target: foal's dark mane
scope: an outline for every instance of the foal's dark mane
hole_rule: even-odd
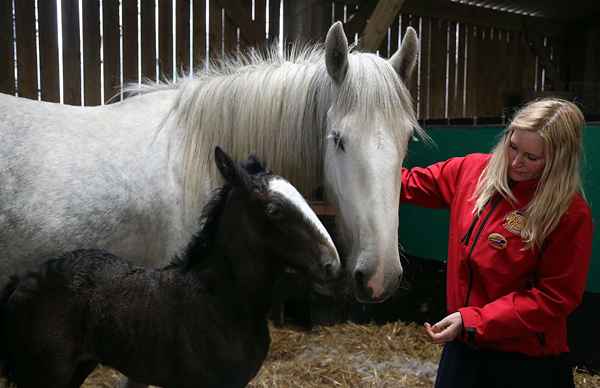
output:
[[[168,267],[177,267],[185,271],[187,271],[205,262],[210,255],[216,238],[218,223],[226,206],[229,196],[234,187],[231,183],[225,183],[224,185],[214,190],[209,200],[202,210],[199,222],[202,226],[199,232],[195,234],[183,253],[183,256],[176,256]],[[246,187],[256,191],[262,192],[266,192],[265,178],[272,176],[271,172],[263,167],[261,163],[255,156],[251,155],[247,160],[239,163],[240,168],[246,172],[245,178],[249,179],[244,183]]]

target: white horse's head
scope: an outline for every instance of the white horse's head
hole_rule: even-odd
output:
[[[401,184],[400,173],[408,142],[414,129],[418,128],[410,96],[405,84],[413,71],[418,51],[418,41],[415,30],[408,29],[400,49],[388,61],[373,54],[360,53],[349,55],[347,39],[339,21],[331,27],[326,37],[326,68],[335,85],[334,101],[327,114],[327,124],[324,149],[324,175],[327,194],[338,210],[338,229],[340,250],[345,258],[346,271],[350,279],[356,299],[363,302],[381,302],[396,291],[401,280],[403,270],[400,262],[398,244],[398,215]]]

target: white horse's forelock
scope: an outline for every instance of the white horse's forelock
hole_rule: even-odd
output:
[[[183,155],[171,155],[184,159],[184,172],[185,200],[189,206],[199,205],[201,185],[208,178],[200,173],[209,171],[211,181],[216,183],[218,174],[212,158],[214,148],[217,144],[237,159],[246,158],[250,152],[257,153],[269,168],[286,177],[307,197],[322,182],[323,142],[330,108],[330,120],[341,120],[349,115],[360,122],[346,123],[341,126],[349,131],[356,129],[351,135],[359,138],[370,135],[368,129],[373,127],[374,119],[385,121],[384,127],[392,131],[400,152],[404,152],[407,137],[415,129],[422,134],[415,117],[409,92],[389,63],[373,54],[353,53],[349,55],[348,72],[343,82],[338,86],[328,74],[324,62],[324,50],[321,46],[293,45],[283,57],[275,47],[265,52],[253,51],[228,58],[174,84],[162,84],[129,89],[133,93],[146,93],[167,88],[178,88],[178,95],[162,130],[177,131],[173,136],[179,144],[171,149],[183,150]]]

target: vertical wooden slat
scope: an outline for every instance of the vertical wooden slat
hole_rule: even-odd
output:
[[[390,49],[389,56],[393,55],[398,49],[399,48],[398,44],[399,32],[399,21],[400,15],[398,15],[394,20],[390,26]]]
[[[177,71],[183,74],[187,74],[190,70],[190,0],[177,0],[176,5],[176,67]]]
[[[20,96],[35,99],[37,99],[37,75],[36,52],[35,27],[35,13],[34,0],[21,0],[15,2],[16,7],[15,11],[16,21],[16,40],[17,46],[18,92]]]
[[[345,22],[344,17],[344,3],[340,1],[333,1],[334,8],[332,24],[334,23],[333,22],[340,21]]]
[[[232,19],[227,16],[227,10],[225,10],[225,17],[224,30],[223,35],[224,33],[224,37],[225,55],[235,55],[235,51],[237,48],[237,26]]]
[[[458,56],[457,70],[456,95],[454,102],[451,116],[456,118],[464,116],[464,99],[465,63],[465,24],[458,24],[458,44],[457,48]]]
[[[535,57],[532,53],[523,34],[521,36],[520,45],[522,53],[521,55],[523,60],[522,65],[523,63],[522,78],[522,85],[521,83],[522,92],[526,100],[530,99],[533,97],[535,90],[535,78],[536,74]]]
[[[457,93],[457,76],[456,72],[457,68],[456,62],[457,48],[456,42],[457,32],[457,23],[452,21],[448,22],[448,50],[449,48],[448,57],[448,76],[447,99],[447,117],[453,117],[453,113],[458,100]]]
[[[488,116],[490,93],[489,88],[489,80],[490,70],[489,68],[492,58],[489,58],[490,48],[492,43],[490,37],[490,28],[485,26],[478,26],[479,38],[479,52],[477,60],[477,67],[476,74],[478,94],[476,116]]]
[[[431,26],[431,94],[430,102],[431,108],[431,117],[436,119],[444,117],[445,113],[446,74],[447,47],[446,46],[447,40],[446,27],[448,22],[438,19],[432,19]]]
[[[467,79],[466,102],[466,117],[472,117],[477,115],[477,83],[476,77],[477,73],[478,43],[478,31],[476,26],[471,25],[467,25]]]
[[[206,0],[194,0],[193,7],[194,16],[193,19],[193,65],[196,69],[206,61],[206,35],[205,31],[206,25]]]
[[[62,0],[62,18],[63,62],[63,95],[65,104],[77,105],[81,105],[80,46],[79,19],[78,0]]]
[[[158,30],[159,42],[159,71],[160,77],[166,80],[173,80],[173,57],[172,28],[173,24],[172,15],[172,0],[159,0],[159,20],[158,22],[159,26]]]
[[[510,74],[508,69],[512,66],[509,60],[509,55],[508,46],[506,42],[506,37],[507,31],[499,30],[495,30],[495,46],[497,51],[496,72],[494,80],[499,92],[495,93],[494,112],[494,116],[502,116],[504,109],[506,99],[509,92],[509,86],[508,81]]]
[[[120,74],[121,70],[120,65],[119,30],[119,0],[103,0],[103,6],[102,10],[103,16],[103,35],[102,42],[103,50],[104,84],[104,90],[105,102],[114,101],[113,97],[119,92],[120,86]]]
[[[213,59],[220,58],[222,54],[222,41],[221,12],[221,8],[219,4],[218,0],[210,0],[209,7],[209,58]]]
[[[156,36],[155,13],[155,0],[145,0],[140,3],[141,21],[141,52],[142,78],[145,79],[156,81]]]
[[[12,0],[0,0],[0,92],[14,95],[15,91],[14,66],[13,37],[12,6]]]
[[[266,0],[255,0],[255,14],[254,23],[257,24],[261,31],[265,32],[266,16]],[[257,42],[258,47],[264,46],[265,39],[263,39],[259,42]]]
[[[38,15],[40,15],[38,20],[39,32],[40,68],[41,99],[45,101],[56,102],[60,102],[60,87],[59,68],[58,45],[57,18],[57,4],[53,1],[38,1]]]
[[[280,0],[269,0],[269,36],[268,38],[269,42],[272,42],[279,38],[279,30],[280,8]]]
[[[84,102],[86,106],[99,105],[101,102],[101,79],[100,74],[101,70],[100,61],[100,25],[99,21],[100,11],[100,4],[99,0],[87,0],[82,2],[83,43],[84,79]]]
[[[137,5],[137,0],[122,0],[122,12],[123,34],[123,80],[125,84],[129,83],[138,82],[138,54]]]

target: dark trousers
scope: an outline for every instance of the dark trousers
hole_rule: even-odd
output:
[[[443,350],[438,369],[435,388],[573,388],[574,384],[572,369],[566,359],[566,355],[551,357],[536,358],[516,353],[498,352],[474,349],[461,342],[455,341],[446,344]]]

